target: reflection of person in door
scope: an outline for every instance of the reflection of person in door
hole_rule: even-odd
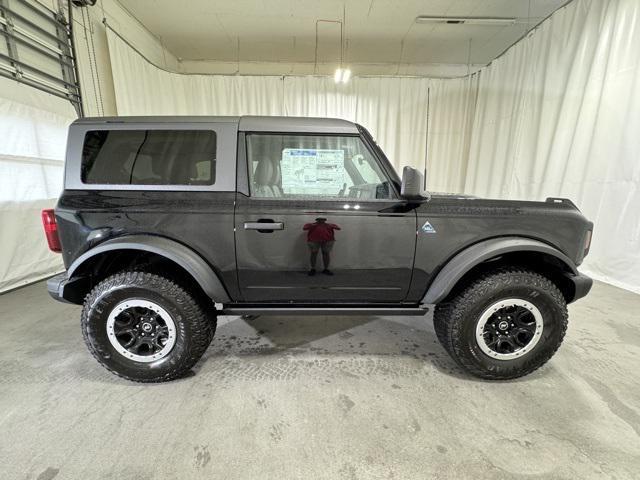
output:
[[[334,275],[329,269],[330,259],[330,253],[335,241],[334,230],[341,230],[338,225],[326,222],[326,218],[319,217],[314,223],[308,223],[304,225],[303,230],[307,232],[307,244],[310,251],[310,269],[308,273],[311,276],[316,274],[315,268],[319,250],[322,251],[322,255],[324,267],[323,273],[327,275]]]

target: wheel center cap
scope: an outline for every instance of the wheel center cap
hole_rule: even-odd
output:
[[[498,328],[503,331],[507,329],[509,325],[509,323],[508,322],[503,320],[498,324]]]
[[[150,332],[152,329],[153,328],[151,324],[144,322],[142,326],[142,330],[145,332]]]

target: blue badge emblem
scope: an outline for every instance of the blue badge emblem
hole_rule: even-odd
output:
[[[431,224],[429,221],[426,221],[421,228],[421,231],[424,233],[430,233],[434,234],[437,233],[435,229]]]

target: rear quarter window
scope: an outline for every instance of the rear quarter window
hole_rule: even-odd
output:
[[[92,130],[85,133],[82,151],[81,164],[81,181],[86,184],[137,185],[214,185],[216,178],[216,157],[217,141],[216,132],[209,130]]]

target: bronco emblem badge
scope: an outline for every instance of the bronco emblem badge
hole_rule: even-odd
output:
[[[422,227],[421,226],[421,231],[424,233],[437,233],[435,229],[430,223],[429,221],[426,221]]]

